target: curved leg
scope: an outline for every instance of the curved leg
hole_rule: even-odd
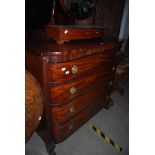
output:
[[[55,145],[52,141],[48,143],[46,141],[45,144],[46,148],[49,155],[56,155],[55,151],[54,153]]]
[[[107,101],[105,106],[104,107],[105,109],[109,109],[112,105],[113,107],[113,101],[110,97]]]
[[[124,94],[124,89],[122,87],[115,83],[116,84],[112,84],[114,85],[112,86],[114,91],[117,91],[122,97]]]
[[[41,130],[43,131],[39,131],[38,133],[40,137],[41,137],[45,144],[47,151],[49,155],[56,155],[55,151],[54,153],[55,145],[51,138],[50,139],[46,131],[47,130]]]

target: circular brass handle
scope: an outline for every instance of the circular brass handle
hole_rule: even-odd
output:
[[[73,65],[72,70],[72,72],[73,74],[77,72],[78,70],[77,66],[75,65]]]
[[[71,107],[70,110],[71,113],[74,113],[75,112],[75,108],[73,107]]]
[[[74,87],[70,88],[69,92],[70,90],[70,94],[72,94],[76,93],[76,89],[77,88]]]

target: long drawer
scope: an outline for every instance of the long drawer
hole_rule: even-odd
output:
[[[85,109],[91,105],[95,104],[96,100],[98,100],[100,98],[106,97],[110,96],[111,88],[109,85],[111,79],[107,79],[105,83],[101,82],[103,81],[98,81],[97,85],[96,85],[92,88],[87,91],[70,102],[62,106],[51,107],[51,114],[52,124],[55,125],[61,124],[66,122],[76,115],[77,114],[84,109]]]
[[[72,81],[69,81],[59,85],[50,86],[50,104],[54,104],[58,105],[67,103],[68,102],[78,96],[82,93],[88,89],[92,87],[100,81],[103,83],[103,82],[107,82],[111,85],[113,81],[115,73],[109,66],[106,67],[97,69],[92,72],[90,73],[92,74],[88,74],[77,79],[73,79]]]
[[[79,59],[67,62],[55,64],[52,64],[49,70],[49,81],[54,83],[58,83],[63,81],[68,80],[72,78],[75,78],[82,74],[86,74],[91,70],[100,67],[105,67],[105,65],[111,66],[111,67],[115,69],[115,57],[116,55],[114,51],[110,51],[112,52],[108,52],[108,54],[103,54],[105,55],[99,54],[89,56]]]
[[[95,104],[90,105],[87,109],[82,111],[82,112],[77,115],[72,119],[66,123],[65,124],[52,127],[51,132],[52,132],[53,140],[56,143],[58,143],[64,140],[68,137],[75,131],[80,127],[100,110],[105,106],[106,106],[107,101],[105,97],[103,97],[96,100]]]

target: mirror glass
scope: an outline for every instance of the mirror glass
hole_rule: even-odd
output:
[[[62,6],[65,12],[70,16],[77,19],[83,19],[87,18],[92,14],[95,3],[95,0],[60,0]]]

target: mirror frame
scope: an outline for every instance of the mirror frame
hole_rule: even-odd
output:
[[[80,18],[73,15],[71,11],[67,8],[64,1],[66,0],[59,0],[64,11],[69,17],[73,19],[82,20],[87,18],[91,16],[95,7],[95,5],[96,1],[94,0],[94,3],[91,9],[92,9],[90,15],[83,18]]]

